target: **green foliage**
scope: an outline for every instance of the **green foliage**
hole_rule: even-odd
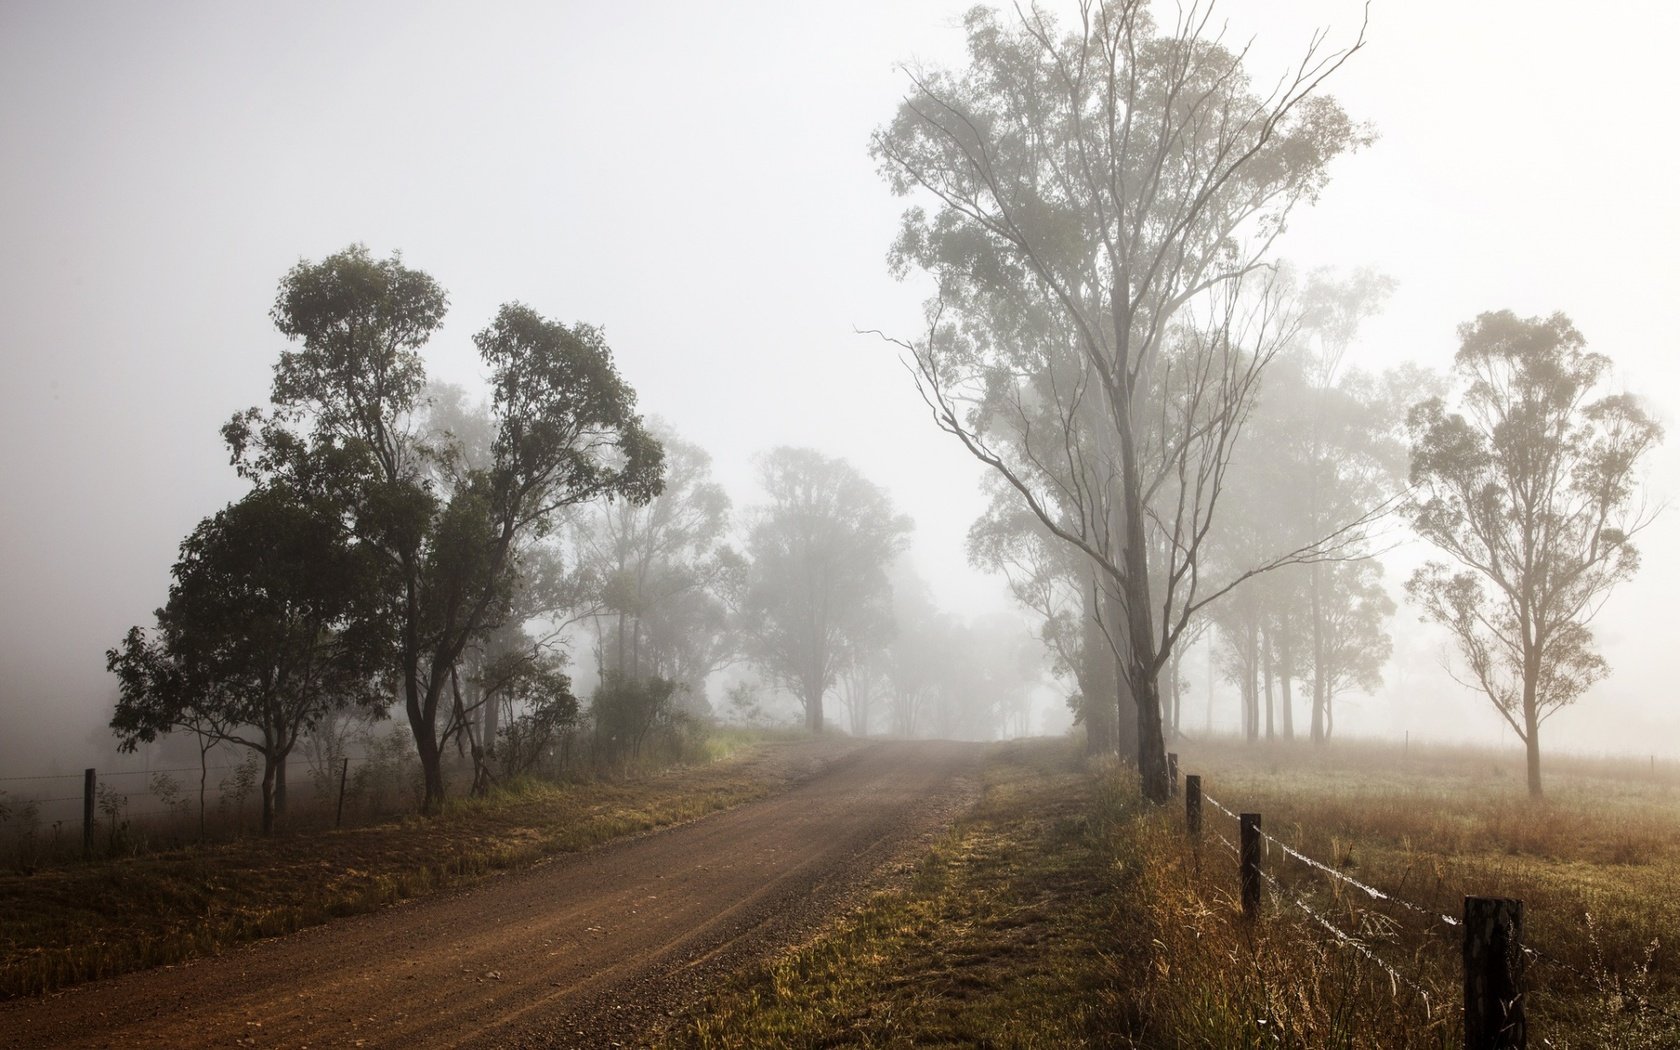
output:
[[[157,629],[150,637],[137,626],[107,656],[107,665],[119,678],[119,699],[111,724],[126,751],[180,728],[254,749],[272,766],[287,755],[299,736],[333,712],[350,706],[380,712],[388,701],[387,677],[392,643],[382,602],[386,572],[369,549],[348,542],[340,529],[339,506],[278,479],[260,486],[198,526],[182,543],[167,604],[157,612]],[[274,811],[265,796],[263,828],[272,826]]]
[[[448,434],[427,434],[418,423],[426,379],[419,352],[443,321],[447,298],[429,276],[403,266],[399,257],[376,261],[359,245],[315,263],[302,262],[283,278],[273,313],[277,328],[297,344],[276,365],[271,412],[242,412],[224,430],[237,466],[254,479],[285,478],[304,491],[328,493],[340,504],[342,528],[387,572],[378,594],[395,644],[391,665],[401,674],[404,703],[424,776],[426,805],[434,808],[445,794],[441,753],[456,707],[443,701],[467,649],[512,617],[516,592],[528,574],[540,574],[530,542],[549,531],[563,508],[600,498],[646,502],[661,490],[664,452],[636,415],[634,393],[619,375],[600,331],[588,325],[564,326],[520,304],[505,304],[473,341],[491,377],[491,419],[487,461],[475,464]]]
[[[598,753],[609,763],[640,757],[645,744],[656,727],[671,727],[683,717],[672,705],[678,683],[657,677],[634,678],[609,670],[591,698],[590,713],[594,726]]]
[[[525,653],[510,653],[484,671],[491,703],[503,703],[515,714],[499,729],[495,751],[503,778],[512,778],[530,772],[543,758],[558,735],[576,726],[579,719],[579,704],[572,692],[570,678],[559,670],[561,663],[557,657],[530,659]]]

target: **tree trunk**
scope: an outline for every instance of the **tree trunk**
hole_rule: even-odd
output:
[[[1327,738],[1328,697],[1326,691],[1325,644],[1321,589],[1321,565],[1316,562],[1310,566],[1310,610],[1312,626],[1313,665],[1313,695],[1310,733],[1313,743],[1322,744]]]
[[[1245,714],[1244,723],[1246,740],[1256,742],[1259,738],[1259,680],[1260,666],[1259,643],[1259,624],[1257,619],[1251,619],[1245,628],[1243,661],[1242,665]]]
[[[1269,630],[1261,635],[1262,677],[1264,685],[1266,725],[1266,737],[1268,741],[1275,739],[1274,714],[1274,691],[1273,680],[1274,674],[1272,644]]]
[[[823,731],[824,720],[823,709],[824,691],[820,678],[807,677],[803,688],[807,720],[807,729],[819,736]]]
[[[1540,766],[1539,734],[1540,727],[1537,700],[1537,684],[1539,665],[1538,659],[1532,658],[1526,661],[1523,703],[1524,727],[1528,792],[1531,799],[1539,799],[1543,797]]]
[[[1176,648],[1172,654],[1170,664],[1171,683],[1170,681],[1171,698],[1169,730],[1171,738],[1176,741],[1181,736],[1181,721],[1183,690],[1182,675],[1182,663],[1183,653],[1182,648]]]
[[[287,759],[289,755],[289,745],[287,751],[280,754],[276,761],[274,783],[274,797],[273,802],[274,814],[276,818],[284,818],[287,811]]]
[[[274,806],[276,763],[271,753],[264,752],[264,769],[260,787],[261,801],[260,830],[266,836],[272,832],[274,823]]]
[[[1087,578],[1081,657],[1083,668],[1079,675],[1086,732],[1086,754],[1114,754],[1117,750],[1117,708],[1108,698],[1116,695],[1116,682],[1114,653],[1098,619],[1100,611],[1098,582],[1094,574]]]
[[[1294,740],[1293,717],[1293,679],[1294,675],[1293,638],[1285,627],[1279,650],[1279,681],[1281,693],[1281,731],[1286,740]]]
[[[1117,636],[1126,649],[1120,662],[1121,710],[1129,703],[1135,711],[1135,743],[1143,796],[1156,804],[1166,804],[1172,795],[1168,776],[1154,643],[1149,573],[1136,454],[1130,431],[1130,414],[1128,410],[1120,436],[1123,466],[1124,558],[1127,591],[1123,607],[1124,634]]]
[[[420,755],[420,775],[425,783],[425,797],[420,804],[421,813],[437,813],[438,807],[444,805],[444,749],[437,747],[437,719],[431,715],[437,710],[437,690],[441,683],[429,688],[424,702],[420,698],[420,683],[416,674],[412,692],[412,701],[408,702],[408,719],[415,735],[415,749]]]
[[[207,775],[208,771],[207,762],[208,749],[201,744],[200,755],[201,775],[199,797],[200,806],[199,821],[199,833],[201,840],[206,834],[206,817]]]
[[[483,725],[481,741],[486,767],[493,766],[495,755],[495,746],[499,729],[499,719],[502,699],[498,696],[483,704]]]

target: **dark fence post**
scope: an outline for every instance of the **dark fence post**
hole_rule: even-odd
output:
[[[1202,804],[1201,775],[1186,774],[1185,781],[1186,827],[1189,834],[1199,838],[1202,831]]]
[[[83,853],[85,858],[92,858],[96,786],[96,769],[87,767],[84,772],[83,827]]]
[[[341,827],[349,758],[345,757],[342,761],[341,770],[341,777],[338,795],[335,827]]]
[[[1179,791],[1178,754],[1170,752],[1167,755],[1167,762],[1171,795],[1177,795]]]
[[[1522,901],[1513,899],[1466,897],[1464,903],[1464,1044],[1467,1050],[1527,1050],[1526,1014],[1522,986],[1523,957],[1521,945]]]
[[[1240,818],[1241,835],[1240,848],[1240,878],[1242,906],[1245,915],[1250,919],[1258,918],[1261,900],[1261,813],[1241,813]]]

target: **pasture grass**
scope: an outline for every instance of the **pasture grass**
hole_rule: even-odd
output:
[[[1180,799],[1160,809],[1141,803],[1129,771],[1083,762],[1068,741],[1001,745],[987,762],[983,800],[893,888],[877,894],[806,942],[744,971],[666,1034],[667,1046],[717,1048],[792,1046],[936,1047],[1393,1048],[1462,1046],[1459,931],[1424,914],[1372,899],[1270,849],[1266,862],[1279,886],[1266,892],[1260,922],[1249,923],[1240,911],[1236,865],[1220,837],[1236,840],[1236,824],[1209,807],[1201,843],[1186,836]],[[1183,743],[1182,769],[1203,774],[1208,793],[1235,811],[1261,811],[1268,831],[1285,843],[1432,913],[1460,916],[1464,894],[1520,897],[1525,901],[1525,941],[1543,954],[1528,965],[1531,1046],[1652,1048],[1680,1045],[1680,987],[1668,935],[1680,919],[1670,888],[1680,876],[1680,771],[1586,759],[1549,761],[1546,800],[1527,800],[1520,755],[1461,748],[1397,749],[1375,744],[1267,745]]]
[[[1215,969],[1190,983],[1205,988],[1252,986],[1226,1012],[1256,1012],[1255,1027],[1283,1031],[1285,1045],[1461,1046],[1461,935],[1438,916],[1461,917],[1465,895],[1513,897],[1524,901],[1524,942],[1540,954],[1527,959],[1528,1015],[1535,1046],[1660,1047],[1680,1045],[1680,959],[1668,936],[1680,926],[1680,907],[1670,889],[1680,877],[1680,773],[1673,766],[1590,758],[1549,757],[1544,766],[1546,797],[1529,799],[1521,753],[1464,747],[1397,747],[1375,742],[1249,744],[1225,739],[1182,744],[1181,769],[1204,776],[1204,791],[1234,812],[1261,812],[1266,832],[1298,851],[1422,910],[1381,902],[1270,847],[1264,863],[1280,885],[1267,893],[1266,948],[1253,965]],[[1197,856],[1207,876],[1195,897],[1227,908],[1236,888],[1235,862],[1218,836],[1237,839],[1236,821],[1208,806],[1205,843]],[[1355,939],[1399,975],[1393,976],[1327,931],[1302,908],[1303,903]],[[1182,846],[1176,863],[1165,831],[1160,848],[1151,851],[1186,884]],[[1180,1030],[1199,1013],[1167,996]],[[1180,920],[1195,907],[1187,900],[1171,910]],[[1208,925],[1191,923],[1205,948]],[[1294,927],[1295,936],[1277,943],[1276,931]]]

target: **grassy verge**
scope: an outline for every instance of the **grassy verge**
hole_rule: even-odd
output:
[[[536,782],[518,783],[487,799],[453,801],[438,818],[413,817],[368,827],[207,845],[125,859],[44,870],[31,875],[0,873],[0,997],[37,994],[70,984],[208,954],[240,942],[294,931],[339,916],[358,913],[626,835],[683,821],[763,796],[787,775],[787,767],[765,759],[768,751],[788,744],[731,744],[738,753],[722,761],[629,781],[555,785]]]
[[[1112,1032],[1123,1025],[1150,938],[1140,930],[1130,887],[1141,871],[1118,852],[1112,821],[1129,819],[1136,807],[1083,770],[1072,750],[1058,741],[1000,746],[986,766],[982,801],[921,860],[904,886],[880,893],[810,942],[742,975],[669,1033],[668,1045],[686,1047],[878,1046],[883,1047],[1077,1047],[1110,1045]]]
[[[1256,924],[1245,921],[1237,902],[1236,865],[1219,838],[1236,839],[1235,828],[1211,808],[1200,847],[1185,836],[1180,808],[1143,806],[1126,772],[1086,770],[1066,744],[1001,746],[988,763],[982,803],[924,857],[903,886],[878,894],[807,943],[740,975],[670,1031],[668,1047],[1148,1047],[1152,1048],[1327,1047],[1409,1048],[1462,1046],[1460,944],[1455,930],[1341,887],[1271,849],[1266,865],[1278,879]],[[1261,810],[1271,833],[1376,885],[1452,916],[1467,892],[1525,898],[1528,941],[1547,955],[1529,964],[1529,1017],[1535,1046],[1634,1048],[1680,1046],[1676,981],[1665,944],[1651,949],[1653,935],[1676,927],[1675,904],[1663,887],[1677,876],[1675,784],[1607,779],[1590,767],[1557,770],[1552,800],[1537,805],[1487,787],[1482,756],[1448,756],[1400,769],[1359,748],[1302,753],[1204,746],[1186,756],[1187,768],[1206,775],[1209,792],[1235,809]],[[1637,1007],[1644,1000],[1672,1016]]]
[[[1641,1047],[1680,1046],[1680,991],[1673,948],[1658,937],[1680,924],[1680,909],[1668,889],[1680,875],[1677,785],[1665,774],[1631,776],[1598,762],[1554,762],[1545,801],[1527,799],[1519,761],[1469,749],[1395,751],[1373,745],[1251,746],[1229,743],[1187,747],[1185,770],[1204,774],[1206,790],[1232,810],[1261,812],[1268,832],[1299,851],[1437,915],[1458,916],[1466,894],[1520,898],[1525,904],[1524,941],[1542,954],[1527,961],[1529,1030],[1537,1045]],[[1201,873],[1178,833],[1161,827],[1151,856],[1150,900],[1176,973],[1151,1005],[1151,1016],[1186,1045],[1282,1045],[1395,1047],[1460,1045],[1460,932],[1435,918],[1370,898],[1270,848],[1266,863],[1281,885],[1267,896],[1267,920],[1252,934],[1219,919],[1236,891],[1235,862],[1215,835],[1201,853]],[[1361,949],[1343,943],[1301,908],[1303,903],[1358,941]],[[1235,821],[1210,809],[1208,831],[1236,839]],[[1360,950],[1379,956],[1399,977],[1389,976]]]

